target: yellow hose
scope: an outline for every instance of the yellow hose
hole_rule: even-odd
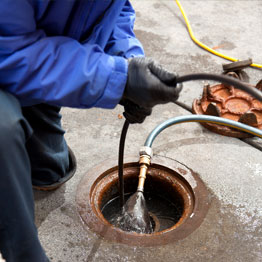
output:
[[[176,0],[176,2],[183,16],[187,26],[191,39],[198,45],[204,49],[208,51],[213,54],[223,58],[234,62],[238,61],[240,60],[229,56],[227,56],[213,49],[202,43],[198,40],[195,37],[188,19],[186,14],[179,0]],[[262,65],[260,64],[251,63],[253,64],[249,65],[256,68],[262,68]]]

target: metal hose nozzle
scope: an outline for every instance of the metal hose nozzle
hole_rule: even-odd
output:
[[[151,160],[151,156],[146,154],[144,155],[140,155],[140,159],[139,162],[140,166],[139,179],[138,184],[137,191],[143,192],[144,190],[144,185],[148,168],[150,166]]]

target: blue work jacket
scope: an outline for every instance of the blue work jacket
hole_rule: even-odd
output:
[[[98,107],[107,108],[114,108],[122,97],[127,77],[127,62],[126,58],[144,55],[143,49],[140,43],[135,37],[133,30],[135,15],[133,8],[128,0],[0,0],[0,87],[15,95],[24,107],[40,103],[47,103],[55,105],[82,108]]]

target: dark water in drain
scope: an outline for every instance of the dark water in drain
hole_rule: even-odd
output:
[[[176,224],[182,215],[183,210],[183,206],[179,203],[175,203],[170,201],[170,200],[163,197],[161,195],[149,193],[144,193],[145,198],[147,207],[149,212],[156,216],[159,222],[160,226],[158,231],[162,231],[171,227]],[[120,203],[119,197],[115,197],[106,203],[101,210],[104,216],[112,225],[117,226],[117,222],[119,217],[121,216],[121,212]],[[131,194],[125,194],[125,202],[129,198]]]

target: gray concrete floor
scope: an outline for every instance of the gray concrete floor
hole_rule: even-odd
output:
[[[75,197],[78,185],[87,172],[92,167],[112,157],[117,158],[119,138],[124,119],[119,119],[117,114],[122,114],[123,109],[119,106],[113,110],[92,109],[88,110],[63,109],[63,124],[66,131],[66,138],[76,155],[78,163],[77,172],[73,179],[56,191],[51,193],[35,192],[36,220],[41,241],[51,261],[59,262],[86,261],[108,261],[112,262],[129,261],[262,261],[262,154],[260,150],[241,140],[222,136],[212,133],[195,123],[182,124],[170,128],[161,134],[154,143],[154,153],[178,160],[197,172],[205,183],[212,195],[211,206],[205,219],[199,228],[186,238],[178,242],[152,248],[133,247],[103,240],[90,230],[84,228],[76,210]],[[181,14],[174,1],[137,1],[132,1],[137,13],[137,19],[135,29],[137,36],[144,45],[147,56],[152,57],[169,69],[182,75],[187,73],[204,72],[221,73],[224,60],[208,53],[195,45],[190,39]],[[219,1],[181,1],[197,38],[211,47],[221,46],[218,50],[228,55],[242,59],[253,58],[253,62],[262,63],[262,16],[262,1]],[[127,136],[126,154],[137,154],[147,135],[156,125],[171,117],[189,114],[193,99],[201,97],[204,81],[187,82],[179,99],[186,107],[171,104],[155,107],[152,115],[141,125],[132,125]],[[255,84],[262,78],[261,70],[249,68],[245,70],[250,77],[250,83]],[[253,142],[259,146],[258,139],[252,139]]]

